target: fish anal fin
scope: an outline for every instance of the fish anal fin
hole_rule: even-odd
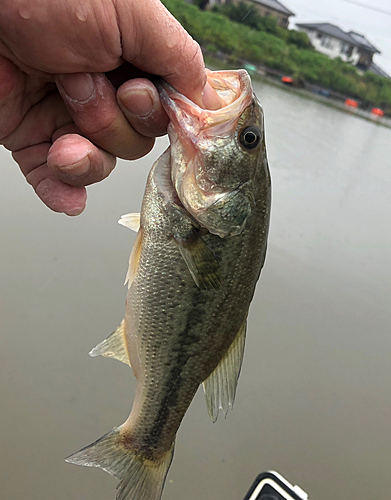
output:
[[[106,434],[102,438],[67,458],[66,461],[73,464],[101,468],[119,480],[117,487],[117,500],[160,500],[165,480],[173,457],[174,445],[158,460],[150,460],[138,454],[132,447],[119,427]]]
[[[203,383],[204,390],[208,412],[211,419],[214,423],[218,417],[219,409],[222,409],[226,417],[229,407],[233,407],[237,385],[243,358],[246,331],[247,317],[241,326],[237,335],[223,358],[219,364],[215,369]]]
[[[130,366],[130,362],[125,340],[125,320],[123,320],[118,328],[107,338],[100,343],[93,349],[89,352],[90,356],[95,357],[101,355],[105,357],[116,359]]]
[[[118,223],[136,232],[138,232],[140,227],[140,213],[130,213],[122,216]]]
[[[125,284],[128,283],[128,287],[129,289],[136,275],[138,267],[141,254],[143,237],[143,229],[144,228],[140,227],[133,245],[129,260],[129,265],[127,274],[125,280]]]
[[[203,239],[197,234],[197,233],[184,240],[177,238],[175,238],[178,248],[197,286],[203,290],[218,290],[221,285],[221,270],[220,265],[215,256]]]

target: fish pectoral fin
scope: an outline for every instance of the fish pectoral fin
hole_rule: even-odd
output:
[[[140,213],[130,213],[122,216],[118,223],[136,232],[138,232],[140,227]]]
[[[129,260],[129,265],[127,273],[124,284],[128,283],[128,289],[131,285],[137,272],[138,267],[141,254],[142,245],[143,237],[143,229],[141,226],[137,234],[135,241],[133,245]]]
[[[220,265],[215,256],[203,239],[196,234],[184,240],[176,238],[174,239],[185,262],[197,286],[202,290],[219,289],[221,285],[221,270]]]
[[[160,500],[165,480],[172,461],[174,450],[174,444],[158,459],[152,459],[144,458],[137,449],[132,449],[132,444],[129,436],[118,427],[114,429],[95,442],[67,458],[66,461],[73,464],[101,468],[119,480],[117,487],[117,500]]]
[[[203,383],[203,386],[209,415],[213,422],[217,421],[219,409],[222,409],[226,417],[230,405],[233,408],[237,384],[243,359],[246,331],[247,317],[241,327],[237,335],[220,363]]]
[[[116,359],[126,364],[130,365],[129,357],[125,341],[125,320],[123,320],[118,328],[107,338],[100,343],[93,349],[89,353],[90,356],[95,357],[101,355],[105,357]]]

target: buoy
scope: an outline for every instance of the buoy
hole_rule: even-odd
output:
[[[379,108],[373,107],[371,111],[372,114],[379,116],[384,116],[384,112],[383,110]]]
[[[345,105],[357,108],[358,106],[358,102],[355,100],[348,98],[345,101]]]

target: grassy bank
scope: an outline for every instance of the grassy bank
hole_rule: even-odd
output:
[[[211,53],[220,50],[225,53],[230,54],[232,59],[238,58],[246,60],[255,64],[262,64],[266,66],[306,80],[310,82],[350,96],[375,106],[381,107],[391,114],[391,80],[369,73],[360,75],[355,68],[339,59],[332,60],[325,56],[310,49],[300,48],[294,43],[289,43],[289,36],[283,37],[265,31],[261,31],[232,21],[223,14],[209,11],[203,11],[194,5],[187,4],[184,0],[162,0],[164,4],[194,38]]]

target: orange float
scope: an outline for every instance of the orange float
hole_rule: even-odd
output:
[[[357,101],[353,99],[347,98],[345,101],[345,105],[350,106],[356,108],[358,107],[358,103]]]
[[[372,107],[371,113],[378,116],[384,116],[384,111],[382,109],[374,107],[373,109]]]

